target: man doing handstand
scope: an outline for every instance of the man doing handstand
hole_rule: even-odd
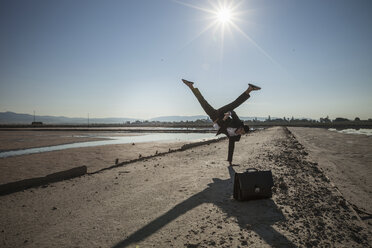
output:
[[[198,100],[204,110],[208,115],[213,122],[213,126],[217,131],[217,135],[222,133],[226,135],[229,139],[228,157],[227,161],[232,165],[233,154],[235,145],[235,142],[239,141],[242,134],[249,132],[249,127],[242,122],[237,115],[234,110],[244,102],[250,97],[249,93],[256,90],[260,90],[261,88],[252,84],[248,84],[249,86],[247,90],[243,93],[234,101],[216,110],[207,102],[201,94],[198,88],[194,88],[193,83],[182,78],[183,83],[185,83],[191,90],[195,96]]]

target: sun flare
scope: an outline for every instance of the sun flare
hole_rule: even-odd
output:
[[[220,23],[224,23],[231,22],[232,14],[232,10],[228,8],[224,7],[220,9],[219,9],[216,14],[217,19]]]
[[[184,0],[173,0],[173,1],[183,5],[203,12],[207,14],[206,19],[211,21],[207,26],[188,42],[188,44],[195,40],[199,37],[206,33],[210,30],[213,30],[213,34],[220,33],[221,49],[221,57],[222,59],[225,36],[228,34],[232,35],[232,30],[240,34],[261,52],[265,56],[271,61],[278,64],[264,49],[259,46],[252,37],[239,26],[239,23],[247,23],[247,14],[252,11],[248,9],[244,10],[244,0],[208,0],[209,6],[207,7],[195,5],[189,3]]]

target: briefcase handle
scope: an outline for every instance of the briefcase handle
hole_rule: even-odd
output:
[[[259,171],[255,168],[250,168],[246,169],[247,173],[249,171]]]

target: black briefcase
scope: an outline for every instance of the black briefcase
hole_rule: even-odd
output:
[[[259,171],[256,169],[252,168],[243,173],[235,173],[234,182],[234,191],[233,195],[235,199],[241,201],[257,199],[270,198],[272,195],[273,180],[271,171]]]

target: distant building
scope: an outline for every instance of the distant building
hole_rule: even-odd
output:
[[[44,124],[42,122],[38,122],[34,121],[34,123],[33,121],[31,125],[34,126],[41,126]]]
[[[339,117],[338,117],[333,121],[336,122],[346,122],[350,120],[345,118]]]

